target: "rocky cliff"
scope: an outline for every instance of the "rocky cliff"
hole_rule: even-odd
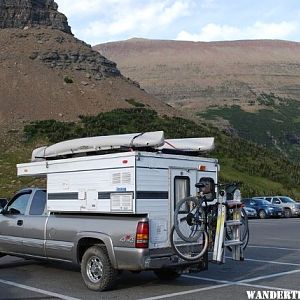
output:
[[[0,0],[0,28],[22,28],[30,27],[45,26],[60,30],[71,34],[71,29],[67,22],[67,18],[62,14],[57,11],[58,5],[52,0]]]
[[[0,131],[15,129],[21,130],[22,126],[29,121],[34,120],[56,119],[64,121],[77,121],[79,115],[93,115],[105,111],[121,108],[129,108],[140,102],[145,107],[150,107],[162,114],[171,114],[175,112],[170,107],[146,93],[130,80],[122,75],[114,62],[107,59],[84,42],[77,39],[72,35],[65,16],[57,11],[57,4],[51,0],[0,0],[0,127]]]
[[[58,11],[58,5],[52,0],[0,0],[0,29],[10,29],[12,39],[36,39],[37,43],[41,45],[38,50],[30,54],[29,58],[33,60],[38,60],[44,63],[51,68],[66,69],[81,71],[85,72],[87,77],[93,77],[98,80],[104,77],[119,76],[120,72],[117,68],[115,63],[108,60],[104,57],[91,49],[91,47],[83,42],[76,39],[71,35],[71,29],[68,23],[66,16]],[[54,41],[56,45],[53,44],[45,50],[44,45],[49,44],[49,40],[53,37],[53,33],[48,34],[41,29],[57,29],[69,34],[65,36],[57,34]],[[73,43],[76,42],[76,46],[72,50],[64,47],[69,42]],[[12,31],[11,29],[23,29],[22,33]],[[39,29],[34,34],[30,29]]]

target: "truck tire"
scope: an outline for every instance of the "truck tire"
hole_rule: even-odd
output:
[[[103,291],[108,290],[113,288],[116,282],[117,277],[118,273],[116,269],[114,269],[110,261],[107,251],[105,247],[101,245],[96,245],[87,249],[84,254],[81,263],[81,272],[84,282],[89,289],[96,291]]]
[[[158,270],[154,270],[155,275],[160,279],[166,281],[171,280],[169,281],[174,280],[179,277],[181,276],[181,272],[180,274],[177,270],[171,269],[160,269]]]
[[[285,208],[284,210],[284,214],[285,218],[290,218],[292,215],[292,213],[290,209],[289,208]]]

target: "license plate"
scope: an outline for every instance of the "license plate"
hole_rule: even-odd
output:
[[[278,215],[281,215],[281,212],[279,212]]]

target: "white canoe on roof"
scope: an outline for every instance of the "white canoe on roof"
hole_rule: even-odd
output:
[[[34,162],[58,157],[67,155],[80,154],[91,152],[124,148],[141,148],[148,147],[159,150],[192,151],[208,151],[214,149],[214,138],[196,138],[174,139],[164,139],[164,131],[157,131],[155,132],[151,132],[115,135],[90,137],[70,140],[62,142],[49,146],[42,147],[35,149],[32,153],[32,157],[31,161]]]
[[[134,148],[149,147],[156,148],[161,146],[165,143],[164,136],[164,131],[158,131],[154,132],[137,133],[117,135],[103,136],[90,137],[70,140],[61,142],[47,147],[47,146],[33,150],[31,162],[38,161],[49,158],[53,158],[66,155],[83,153],[99,151],[103,150],[118,149],[124,147],[130,147]]]
[[[165,149],[167,150],[190,151],[206,151],[213,150],[214,148],[214,139],[213,137],[209,137],[207,138],[195,138],[175,139],[166,139],[164,145],[160,147],[157,148],[161,150]]]

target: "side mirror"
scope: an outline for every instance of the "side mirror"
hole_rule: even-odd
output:
[[[18,215],[22,213],[18,210],[14,208],[10,208],[7,212],[9,214],[14,215]]]
[[[6,198],[0,198],[0,209],[2,209],[7,205],[8,201]]]

